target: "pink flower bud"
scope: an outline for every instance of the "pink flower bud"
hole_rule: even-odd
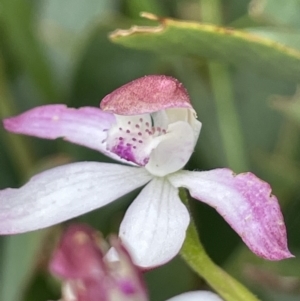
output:
[[[111,262],[104,258],[108,245],[101,237],[98,232],[86,225],[80,224],[74,224],[69,227],[62,237],[50,263],[50,269],[53,274],[63,279],[63,292],[62,301],[116,301],[120,300],[141,301],[147,301],[147,295],[138,270],[133,264],[129,255],[117,237],[111,237],[111,244],[114,248],[119,259],[118,261]]]

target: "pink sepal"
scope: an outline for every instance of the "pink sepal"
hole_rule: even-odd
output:
[[[168,76],[160,75],[149,75],[132,81],[115,90],[111,93],[104,97],[100,105],[102,110],[111,112],[120,115],[137,115],[156,112],[157,111],[164,110],[170,108],[192,108],[186,89],[183,86],[177,79]]]
[[[193,197],[215,208],[238,234],[252,251],[259,256],[271,260],[277,260],[294,257],[289,251],[287,245],[287,239],[286,230],[283,218],[277,198],[271,194],[271,188],[269,184],[263,181],[250,172],[236,175],[230,169],[215,169],[210,171],[198,172],[181,171],[169,177],[170,182],[177,187],[186,187]]]

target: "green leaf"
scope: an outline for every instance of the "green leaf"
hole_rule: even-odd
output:
[[[38,25],[40,30],[42,42],[47,46],[47,54],[54,68],[56,78],[64,86],[65,90],[69,89],[70,82],[81,54],[89,42],[92,33],[109,13],[112,11],[115,5],[115,1],[105,0],[90,0],[86,1],[76,0],[66,0],[62,1],[58,0],[40,0],[39,4]]]
[[[6,0],[1,2],[1,6],[0,19],[4,36],[7,38],[3,41],[9,43],[9,47],[14,57],[23,69],[31,78],[46,100],[51,102],[58,97],[58,90],[52,74],[51,70],[41,45],[38,40],[36,35],[37,29],[33,21],[33,11],[30,1],[14,0]]]
[[[159,19],[155,15],[149,14],[143,14],[144,17],[159,21],[161,25],[152,27],[142,27],[134,26],[127,30],[117,30],[110,35],[112,41],[127,47],[144,50],[151,50],[163,54],[171,54],[182,55],[201,59],[205,58],[212,59],[236,65],[255,70],[260,73],[266,74],[273,77],[282,78],[296,81],[300,81],[300,51],[290,48],[284,46],[271,40],[252,35],[246,32],[210,25],[198,23],[180,21],[169,19]]]
[[[300,17],[299,19],[300,11],[300,0],[263,0],[265,1],[257,0],[252,0],[250,7],[250,14],[255,17],[261,19],[280,25],[290,26],[291,27],[300,28]]]
[[[282,44],[288,47],[294,48],[299,51],[300,51],[300,31],[298,30],[291,30],[283,29],[275,27],[254,27],[256,28],[252,28],[246,29],[247,31],[248,32],[264,38],[270,39],[277,42]]]
[[[280,111],[292,120],[297,123],[300,124],[300,88],[298,88],[294,96],[290,97],[286,97],[278,96],[273,97],[272,102],[271,102],[274,108]]]

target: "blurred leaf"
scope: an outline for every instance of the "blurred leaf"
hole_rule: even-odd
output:
[[[111,43],[107,38],[108,32],[112,30],[112,25],[107,25],[103,24],[96,28],[90,38],[79,60],[74,73],[70,101],[72,106],[79,106],[85,104],[99,106],[100,99],[124,83],[146,74],[157,72],[157,65],[154,55],[149,54],[127,49]]]
[[[279,129],[283,119],[278,112],[272,110],[266,100],[273,94],[286,94],[291,93],[294,89],[294,84],[274,79],[269,78],[241,68],[231,68],[231,75],[234,88],[235,101],[241,121],[248,153],[252,159],[256,156],[257,151],[272,152],[277,142]],[[226,162],[223,153],[217,126],[218,121],[216,115],[212,98],[205,72],[201,70],[195,70],[196,64],[194,62],[191,70],[191,64],[185,59],[183,68],[176,68],[176,76],[183,82],[189,93],[194,107],[198,115],[199,120],[203,123],[201,134],[196,147],[196,151],[192,157],[194,165],[189,168],[207,168],[226,167]],[[251,171],[255,170],[253,164]],[[224,108],[224,114],[226,114],[226,108]],[[255,165],[258,163],[252,161]],[[262,163],[259,162],[258,166]]]
[[[292,27],[300,28],[300,0],[252,0],[250,4],[250,14],[255,17],[262,19],[265,19],[273,23],[277,23],[280,25],[284,25]]]
[[[15,169],[20,175],[25,176],[28,171],[31,167],[33,163],[33,152],[29,145],[26,142],[24,138],[16,135],[5,132],[1,135],[0,139],[3,143],[3,146],[7,148],[8,154],[10,155],[12,163],[15,164]],[[9,90],[9,86],[5,74],[3,66],[4,64],[1,57],[0,60],[0,115],[0,119],[7,118],[5,117],[11,116],[17,113],[17,107],[13,98]]]
[[[256,27],[254,28],[250,28],[244,29],[248,32],[264,38],[266,38],[280,43],[288,47],[294,48],[300,51],[300,30],[290,30],[273,27]]]
[[[203,281],[199,280],[195,273],[191,271],[191,270],[179,256],[168,263],[160,267],[146,273],[145,274],[145,278],[149,292],[150,296],[150,300],[163,301],[175,295],[194,289],[193,282],[198,283],[197,288],[202,283],[203,285]]]
[[[113,8],[116,2],[112,0],[90,0],[86,1],[76,0],[42,0],[39,4],[39,24],[40,36],[43,42],[48,46],[47,50],[57,76],[62,83],[67,87],[72,76],[73,69],[76,65],[79,57],[89,40],[90,36],[94,29]]]
[[[55,300],[59,300],[59,299],[61,295],[61,284],[57,281],[56,283],[55,281],[51,275],[51,274],[43,272],[38,271],[37,275],[34,278],[31,284],[29,285],[25,295],[25,299],[21,301],[38,301]]]
[[[297,253],[295,258],[284,260],[278,262],[268,261],[258,257],[254,254],[250,252],[246,253],[236,252],[232,254],[231,259],[226,266],[226,270],[235,277],[242,280],[253,291],[263,300],[270,301],[279,300],[277,301],[294,300],[299,300],[300,282],[300,276],[299,269],[294,268],[300,264],[299,257]],[[273,297],[275,296],[279,297],[276,299]],[[279,280],[279,284],[275,283]]]
[[[261,169],[261,174],[266,176],[263,176],[263,178],[267,178],[271,183],[274,188],[273,194],[274,192],[280,200],[281,205],[287,205],[288,202],[293,194],[298,191],[300,175],[300,164],[296,160],[292,160],[284,156],[262,152],[258,152],[255,154],[255,159],[260,167]]]
[[[126,2],[129,12],[132,17],[139,17],[140,13],[145,11],[156,14],[162,15],[165,13],[162,5],[161,1],[155,0],[127,0]]]
[[[16,0],[5,0],[1,2],[1,6],[0,19],[5,39],[9,42],[11,51],[20,64],[33,80],[45,99],[51,102],[54,99],[58,97],[58,90],[53,79],[51,71],[44,52],[36,37],[36,28],[33,19],[32,5],[30,1]]]
[[[253,69],[260,73],[296,81],[300,80],[300,52],[283,46],[274,42],[274,41],[258,37],[245,32],[204,24],[179,21],[165,18],[159,20],[161,24],[155,27],[139,27],[135,26],[128,30],[117,30],[111,34],[110,38],[114,42],[124,46],[137,49],[152,50],[161,53],[173,54],[212,59],[230,63],[246,68]],[[158,17],[150,14],[144,14],[145,17],[158,20]]]
[[[273,107],[283,113],[297,123],[300,124],[300,88],[298,88],[298,89],[294,96],[290,97],[286,97],[278,96],[272,98],[272,102]]]
[[[282,267],[282,271],[277,272],[269,268],[264,268],[259,265],[249,264],[246,265],[243,272],[246,278],[252,283],[256,286],[266,288],[274,291],[278,293],[300,293],[300,279],[299,275],[297,276],[286,276],[279,273],[284,272],[290,271],[294,272],[295,261],[285,261]],[[300,263],[298,259],[298,263]]]
[[[268,100],[272,95],[277,94],[285,95],[293,93],[295,88],[295,84],[271,78],[238,68],[234,74],[234,79],[235,91],[240,114],[247,147],[253,164],[251,170],[252,171],[258,172],[258,177],[261,173],[260,166],[264,163],[260,161],[258,163],[255,157],[258,152],[265,152],[272,153],[277,144],[281,127],[284,120],[281,115],[276,111],[271,109]],[[268,181],[270,179],[266,178],[264,179]]]
[[[41,247],[41,243],[47,230],[43,231],[39,231],[13,236],[6,237],[3,253],[3,261],[0,273],[0,300],[11,301],[21,301],[23,294],[35,268],[38,260],[37,255],[38,252]]]
[[[247,14],[248,4],[249,0],[226,0],[225,2],[223,1],[224,8],[225,14],[224,19],[224,23],[226,24],[235,20],[242,17]]]
[[[63,29],[74,35],[76,34],[80,35],[85,31],[87,27],[103,18],[105,13],[109,12],[115,5],[115,0],[88,0],[84,1],[80,0],[41,0],[39,6],[40,18],[46,22],[55,23]],[[70,42],[71,40],[66,41]]]

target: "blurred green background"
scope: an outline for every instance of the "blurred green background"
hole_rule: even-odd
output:
[[[188,90],[203,127],[196,149],[188,165],[189,169],[205,170],[220,167],[230,167],[236,172],[251,171],[270,183],[281,204],[286,221],[290,248],[295,255],[300,254],[300,187],[300,155],[299,151],[300,91],[297,87],[300,77],[300,0],[52,0],[0,0],[0,118],[11,116],[33,107],[50,103],[65,103],[72,107],[97,106],[105,95],[126,82],[147,74],[170,74],[182,81]],[[278,262],[267,262],[256,257],[242,244],[240,239],[213,209],[192,199],[191,204],[202,242],[213,260],[246,285],[263,300],[291,301],[300,299],[300,262],[299,258]],[[58,300],[60,295],[60,284],[47,273],[47,261],[62,226],[10,237],[0,237],[0,300],[11,301]],[[0,188],[18,187],[39,171],[67,162],[85,160],[110,161],[99,153],[60,140],[48,141],[9,134],[0,128]],[[205,283],[186,267],[180,258],[175,258],[171,263],[144,274],[152,300],[160,301],[184,291],[206,287]],[[106,235],[117,230],[125,210],[138,192],[137,191],[108,206],[77,219],[95,226]],[[109,41],[108,34],[118,28],[128,28],[132,25],[159,26],[157,22],[140,18],[142,10],[178,21],[163,22],[165,30],[124,37],[115,36]],[[203,22],[232,28],[228,30],[200,25]],[[196,26],[179,20],[198,22]]]

